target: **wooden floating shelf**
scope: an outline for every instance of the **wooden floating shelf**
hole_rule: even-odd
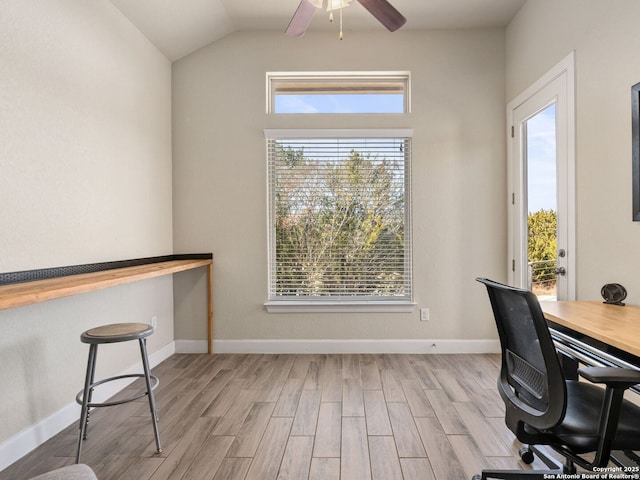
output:
[[[129,267],[111,269],[102,271],[65,276],[61,277],[0,286],[0,310],[8,309],[42,302],[64,297],[93,291],[184,271],[212,265],[212,259],[189,259],[185,260],[173,260]]]

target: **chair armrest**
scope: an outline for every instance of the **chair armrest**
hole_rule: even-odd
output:
[[[625,389],[637,384],[640,384],[640,371],[629,369],[614,367],[585,367],[579,369],[578,372],[581,376],[593,383],[602,383],[613,388],[621,388]]]
[[[606,385],[601,411],[598,431],[600,438],[595,457],[590,465],[602,467],[606,466],[609,461],[613,440],[615,436],[623,401],[625,390],[634,385],[640,383],[640,371],[616,367],[585,367],[577,370],[579,374],[592,383],[601,383]]]

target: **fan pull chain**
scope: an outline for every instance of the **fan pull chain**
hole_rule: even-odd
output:
[[[339,8],[340,21],[340,25],[339,40],[343,40],[343,7],[342,4]],[[334,19],[333,10],[331,10],[329,16],[329,23],[333,23]]]

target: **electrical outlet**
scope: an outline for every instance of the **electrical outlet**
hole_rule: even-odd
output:
[[[154,329],[157,328],[157,316],[155,315],[154,314],[151,318],[151,325]]]
[[[429,321],[430,314],[428,308],[421,308],[420,311],[420,321],[426,322]]]

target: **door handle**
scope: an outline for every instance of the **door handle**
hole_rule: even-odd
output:
[[[554,269],[554,273],[557,275],[562,275],[562,276],[566,275],[566,269],[563,267],[557,267]]]

